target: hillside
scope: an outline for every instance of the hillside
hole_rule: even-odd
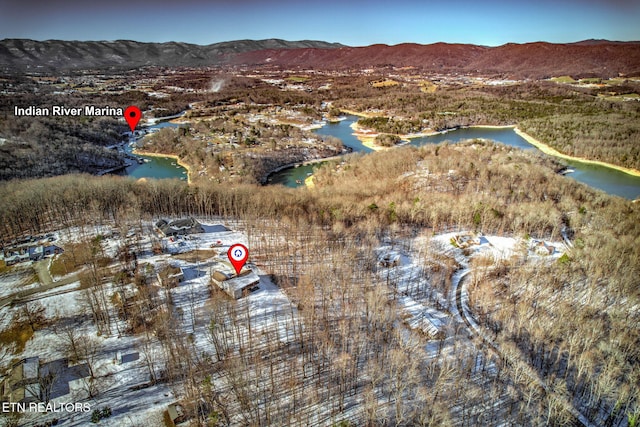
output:
[[[242,52],[270,49],[280,50],[314,48],[331,49],[342,45],[318,41],[288,41],[276,39],[256,40],[242,40],[217,43],[204,46],[178,42],[156,43],[145,43],[127,40],[105,41],[69,41],[55,40],[39,41],[24,39],[5,39],[0,42],[0,68],[12,70],[37,69],[45,71],[97,68],[108,68],[129,69],[144,66],[201,66],[223,64]]]
[[[428,45],[402,44],[393,46],[383,45],[375,45],[364,47],[347,47],[331,50],[316,49],[292,50],[274,50],[247,52],[237,55],[232,62],[238,64],[257,64],[344,69],[364,68],[376,66],[415,67],[423,71],[447,73],[496,74],[517,78],[542,78],[561,75],[570,75],[578,77],[616,77],[620,74],[627,75],[640,75],[640,43],[603,42],[597,43],[554,44],[546,43],[508,44],[496,47],[490,47],[462,44],[437,43]]]
[[[239,65],[312,68],[341,70],[391,66],[396,67],[413,67],[426,72],[480,74],[491,74],[517,78],[543,78],[568,74],[575,77],[615,77],[619,75],[640,76],[640,42],[614,42],[603,40],[591,40],[567,44],[556,44],[541,42],[521,44],[511,43],[496,47],[441,43],[425,45],[407,43],[391,46],[378,44],[364,47],[351,47],[319,41],[302,41],[292,42],[274,39],[256,41],[250,40],[233,41],[202,46],[184,43],[143,43],[125,40],[111,41],[39,41],[16,39],[0,40],[0,66],[5,70],[29,70],[38,69],[45,71],[97,68],[136,68],[142,66],[206,66]]]
[[[316,174],[314,191],[298,191],[278,186],[224,185],[214,182],[183,183],[175,180],[139,181],[117,177],[68,176],[0,183],[0,240],[13,261],[31,243],[51,238],[64,252],[50,260],[0,268],[0,332],[6,347],[3,363],[37,357],[42,367],[60,366],[43,388],[53,402],[75,402],[89,406],[87,413],[26,413],[18,425],[88,426],[93,418],[108,426],[160,425],[169,405],[177,401],[192,426],[200,416],[210,425],[347,426],[403,425],[631,426],[638,413],[638,364],[640,297],[638,290],[640,205],[601,194],[557,174],[555,162],[532,153],[477,140],[460,145],[409,147],[345,159],[344,164],[324,167]],[[251,249],[249,268],[260,278],[237,300],[220,290],[228,247],[240,241]],[[201,222],[202,232],[173,238],[154,232],[151,218],[176,219],[192,216]]]

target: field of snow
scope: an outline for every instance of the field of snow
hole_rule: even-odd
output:
[[[171,311],[172,329],[188,337],[195,353],[216,358],[216,349],[210,337],[213,308],[221,298],[232,304],[235,315],[243,318],[227,332],[243,342],[234,344],[241,353],[243,344],[273,346],[275,341],[283,348],[294,343],[301,328],[306,328],[291,300],[268,276],[254,264],[250,253],[248,266],[261,278],[258,287],[236,302],[211,285],[213,269],[217,262],[226,260],[228,247],[236,243],[249,244],[248,240],[239,223],[203,223],[204,233],[167,238],[158,236],[150,223],[142,223],[119,231],[106,226],[58,230],[59,245],[82,242],[100,235],[100,247],[105,256],[116,258],[124,246],[136,248],[138,270],[145,272],[147,287],[157,294],[159,309]],[[81,289],[80,282],[76,281],[29,297],[21,304],[31,307],[42,306],[48,322],[33,335],[17,358],[39,357],[41,369],[50,370],[57,366],[59,379],[51,401],[60,403],[77,402],[89,404],[92,409],[110,408],[112,415],[102,423],[109,426],[162,425],[163,412],[182,397],[177,389],[164,383],[151,384],[148,360],[156,360],[164,351],[158,338],[130,334],[126,321],[120,318],[110,302],[109,327],[101,330],[96,325],[89,304],[89,291]],[[405,327],[424,337],[423,348],[430,355],[448,358],[478,352],[471,343],[460,344],[451,332],[467,313],[467,290],[461,289],[465,313],[459,313],[455,298],[457,287],[462,277],[470,271],[473,260],[487,260],[492,264],[518,255],[541,260],[558,258],[565,250],[563,243],[526,241],[517,238],[497,236],[472,236],[475,243],[462,250],[451,242],[461,233],[448,233],[430,237],[424,236],[384,243],[375,250],[375,271],[380,284],[385,285]],[[12,294],[12,290],[39,286],[31,269],[27,266],[0,277],[0,297]],[[51,420],[55,416],[60,426],[83,426],[88,424],[91,413],[61,413],[49,415],[29,414],[25,419],[25,425]],[[429,265],[445,265],[432,254],[453,258],[459,267],[457,271],[447,271],[451,276],[451,289],[445,292],[434,285],[435,276]],[[74,334],[95,345],[91,358],[76,364],[69,364],[69,337]],[[108,280],[100,285],[103,297],[111,301],[119,295],[137,293],[135,285],[120,286]],[[183,278],[174,288],[164,289],[157,274],[168,265],[182,270]],[[6,306],[0,309],[0,327],[7,328],[17,307]],[[325,414],[332,412],[330,407],[316,408]],[[551,252],[548,256],[538,254],[540,248]],[[350,407],[355,410],[358,398],[354,397]],[[113,267],[114,274],[121,267],[116,261]],[[90,379],[89,368],[93,370],[95,379]]]
[[[49,322],[41,329],[37,330],[21,354],[15,355],[16,359],[38,356],[42,367],[54,360],[62,368],[60,392],[51,400],[58,403],[79,402],[90,404],[92,410],[111,407],[112,415],[101,423],[111,426],[162,425],[163,413],[169,404],[179,400],[172,389],[164,383],[148,387],[149,374],[139,337],[125,333],[126,323],[111,312],[111,333],[99,334],[93,322],[85,293],[77,281],[33,296],[28,305],[40,304]],[[151,265],[156,270],[167,263],[184,270],[184,280],[171,290],[172,310],[180,313],[181,325],[175,325],[186,334],[193,334],[195,347],[201,352],[214,353],[213,345],[206,338],[209,315],[207,306],[212,296],[210,281],[212,262],[226,259],[226,251],[233,243],[247,244],[247,236],[217,223],[203,223],[205,232],[176,238],[161,238],[165,253],[154,254],[151,247],[153,240],[159,238],[150,235],[151,223],[122,232],[105,226],[60,230],[60,246],[72,242],[77,243],[97,235],[103,236],[101,245],[105,255],[114,257],[125,243],[135,244],[139,251],[138,263]],[[251,316],[251,325],[257,333],[268,330],[277,330],[282,341],[287,342],[287,333],[283,325],[295,310],[284,293],[262,272],[254,265],[250,264],[260,278],[259,287],[238,303]],[[96,380],[91,385],[88,377],[74,377],[69,373],[74,369],[65,362],[69,351],[65,336],[67,328],[73,329],[77,335],[96,340],[98,347],[92,366],[96,373]],[[60,426],[88,426],[91,413],[32,414],[25,415],[24,424],[41,423],[56,417]],[[37,282],[25,284],[27,280],[34,280],[32,270],[26,265],[23,270],[0,277],[0,295],[10,295],[14,290],[40,286]],[[9,326],[14,308],[6,306],[0,310],[0,322],[3,327]],[[180,256],[203,250],[207,255],[218,253],[212,257],[194,260]],[[104,283],[105,294],[110,298],[116,290],[114,283]],[[162,351],[157,343],[145,349],[155,357]],[[158,286],[152,273],[150,286]],[[88,392],[93,387],[91,398]]]
[[[3,274],[0,279],[0,298],[7,297],[17,292],[35,288],[39,286],[38,282],[34,280],[35,273],[30,263],[18,264],[15,268],[8,273]]]

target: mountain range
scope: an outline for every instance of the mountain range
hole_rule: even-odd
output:
[[[541,78],[553,76],[594,77],[640,76],[640,42],[616,42],[604,40],[590,40],[574,43],[558,44],[543,42],[519,44],[511,43],[495,47],[461,44],[437,43],[425,45],[409,43],[390,46],[381,44],[362,47],[354,47],[320,41],[288,41],[277,39],[232,41],[207,45],[199,45],[175,42],[161,43],[145,43],[127,40],[105,41],[66,41],[56,40],[38,41],[26,39],[5,39],[0,41],[0,70],[7,72],[41,71],[50,72],[84,69],[131,69],[146,66],[178,67],[223,66],[266,66],[286,68],[307,68],[331,70],[359,69],[377,67],[413,67],[424,72],[429,72],[494,75],[517,78]]]

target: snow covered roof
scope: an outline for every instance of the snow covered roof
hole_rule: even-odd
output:
[[[38,377],[39,365],[39,359],[40,358],[36,357],[25,358],[23,364],[23,378],[27,379],[36,378]]]
[[[242,269],[239,275],[236,275],[235,270],[229,262],[220,261],[212,266],[212,281],[230,295],[237,299],[241,297],[244,289],[251,287],[259,283],[260,279],[258,275],[252,270],[246,267]]]
[[[170,222],[164,219],[160,220],[155,224],[156,228],[166,236],[181,234],[200,233],[204,231],[204,230],[200,223],[192,217],[181,219],[175,220]]]

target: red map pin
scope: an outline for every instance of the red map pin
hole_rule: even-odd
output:
[[[135,128],[140,120],[141,118],[141,112],[137,106],[133,106],[133,105],[126,108],[124,112],[124,117],[127,122],[130,126],[131,132],[134,132]]]
[[[227,252],[228,258],[235,270],[238,276],[242,268],[245,264],[247,260],[249,255],[248,250],[244,245],[238,243],[231,246]]]

